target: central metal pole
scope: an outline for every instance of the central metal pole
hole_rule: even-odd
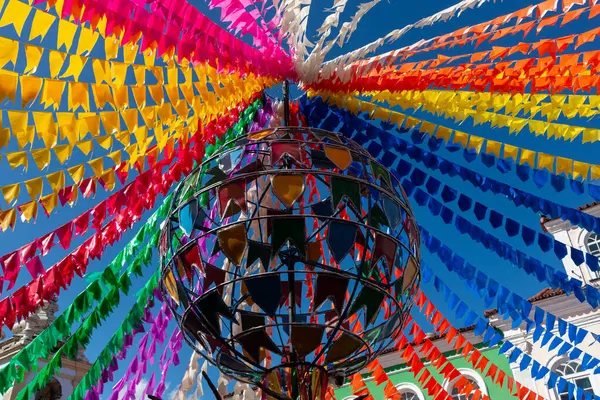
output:
[[[290,126],[290,116],[289,95],[289,83],[287,80],[283,82],[283,95],[284,117],[284,126]]]

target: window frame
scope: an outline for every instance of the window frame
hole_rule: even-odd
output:
[[[593,370],[584,370],[568,375],[558,375],[569,382],[573,382],[578,379],[587,378],[590,382],[594,397],[600,395],[600,383],[597,375],[593,375]],[[568,364],[572,362],[578,362],[581,367],[581,362],[576,359],[572,360],[568,357],[556,357],[549,365],[549,369],[554,372],[558,374],[557,370],[560,366],[564,364]],[[565,393],[559,393],[557,386],[549,390],[551,393],[554,399],[559,400],[561,399],[560,395]]]
[[[481,393],[487,396],[488,394],[487,386],[482,376],[474,370],[466,368],[458,368],[457,370],[460,372],[461,376],[465,376],[468,379],[473,381],[477,384],[479,389]],[[460,376],[451,381],[445,379],[443,386],[447,393],[449,393],[452,397],[451,392],[454,387],[455,383],[460,379]]]

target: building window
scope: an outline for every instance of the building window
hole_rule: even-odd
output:
[[[420,389],[416,385],[409,383],[402,383],[398,385],[397,384],[396,388],[400,394],[400,399],[403,400],[425,400],[425,399]]]
[[[589,253],[595,256],[600,256],[600,236],[599,236],[595,233],[589,233],[586,240],[586,246]]]
[[[472,370],[466,369],[459,369],[460,374],[469,380],[469,382],[474,385],[475,388],[480,390],[481,393],[487,395],[487,390],[485,386],[485,383],[479,374]],[[473,392],[469,394],[463,394],[455,385],[460,378],[458,378],[451,382],[448,382],[444,385],[447,391],[451,396],[453,400],[471,400],[475,397],[475,393]]]
[[[595,394],[590,377],[589,371],[581,371],[581,363],[577,360],[572,360],[564,359],[555,364],[554,371],[555,372],[566,380],[574,384],[584,391],[593,395]],[[558,400],[575,400],[577,395],[569,396],[568,388],[564,388],[563,392],[557,392]]]
[[[600,236],[595,233],[591,232],[587,235],[585,244],[587,252],[596,257],[600,256]],[[600,272],[596,271],[590,271],[592,279],[596,279],[600,278]]]
[[[62,388],[60,383],[54,378],[46,387],[36,393],[35,400],[58,400],[62,398]]]

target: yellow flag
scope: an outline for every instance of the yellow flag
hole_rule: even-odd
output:
[[[17,140],[18,145],[22,149],[29,145],[33,143],[35,136],[35,130],[33,126],[27,126],[25,131],[15,132],[13,132]]]
[[[17,200],[20,192],[20,183],[15,183],[17,184],[8,185],[1,188],[2,193],[6,203],[10,205],[15,201]]]
[[[103,172],[99,177],[105,189],[111,191],[113,190],[116,184],[115,173],[115,172],[112,168]]]
[[[92,169],[94,173],[94,175],[98,177],[99,176],[103,173],[104,169],[104,164],[103,157],[100,157],[95,159],[88,162],[88,164]]]
[[[28,4],[21,2],[17,0],[9,0],[5,10],[0,21],[0,27],[8,26],[12,24],[16,31],[18,36],[21,36],[22,31],[26,20],[32,8]],[[3,1],[2,1],[0,5],[3,5]]]
[[[54,147],[54,151],[60,163],[63,164],[71,157],[72,153],[73,145],[71,144],[61,144],[63,145],[58,145]]]
[[[122,85],[117,85],[111,87],[113,94],[114,103],[117,109],[123,109],[129,107],[129,93],[128,86]]]
[[[91,29],[83,26],[80,32],[78,44],[76,53],[79,55],[83,55],[84,53],[89,54],[91,53],[99,37],[98,33]]]
[[[28,160],[27,153],[23,151],[19,151],[21,152],[14,152],[6,153],[6,157],[7,161],[8,162],[11,169],[14,169],[18,167],[23,166],[25,171],[27,171],[28,167]]]
[[[164,102],[164,98],[163,87],[160,83],[155,85],[148,85],[147,87],[150,93],[150,95],[154,101],[157,105],[162,105]]]
[[[130,145],[130,135],[128,131],[121,131],[119,132],[114,134],[115,138],[118,141],[124,146],[126,147]]]
[[[33,102],[40,92],[42,87],[43,80],[41,78],[33,76],[21,76],[20,79],[21,94],[22,100],[22,109],[31,102]]]
[[[66,70],[60,77],[62,78],[73,77],[74,81],[78,81],[80,75],[88,59],[78,55],[69,55],[69,64]]]
[[[13,70],[16,65],[19,51],[19,43],[10,39],[0,37],[0,68],[4,68],[11,61]]]
[[[87,129],[91,134],[94,138],[100,134],[100,116],[94,113],[89,113],[89,116],[86,112],[84,117],[81,112],[79,116],[81,120],[81,123],[86,125]]]
[[[516,162],[518,159],[518,154],[519,148],[505,143],[504,148],[504,158],[511,158]]]
[[[588,178],[588,174],[590,169],[590,164],[582,162],[576,161],[574,161],[573,174],[573,178],[575,179],[580,178],[584,179],[584,180]]]
[[[106,155],[116,164],[114,165],[118,165],[121,163],[122,159],[122,154],[121,150],[117,150]]]
[[[571,159],[560,157],[556,157],[556,174],[564,174],[567,176],[571,176],[573,172],[573,160]]]
[[[106,150],[108,150],[112,147],[113,141],[113,136],[111,135],[104,135],[106,136],[101,136],[97,137],[94,139],[98,144],[101,147]]]
[[[37,217],[38,209],[38,205],[37,201],[33,201],[26,203],[19,206],[19,209],[21,213],[21,219],[23,222],[27,222],[34,218],[34,221]]]
[[[107,84],[91,84],[93,96],[94,96],[94,100],[98,108],[100,109],[104,108],[106,104],[114,104],[113,97],[110,88]]]
[[[536,153],[537,152],[526,149],[522,149],[519,163],[522,164],[529,164],[532,169],[535,165],[535,159]]]
[[[127,72],[128,64],[117,62],[113,62],[110,64],[111,68],[111,73],[114,84],[118,86],[126,84],[125,83]]]
[[[105,39],[105,51],[106,59],[109,60],[117,58],[118,54],[119,47],[119,43],[113,34]]]
[[[50,14],[39,9],[35,10],[34,18],[32,22],[29,36],[29,40],[31,41],[39,36],[43,40],[50,29],[51,26],[57,18]]]
[[[85,174],[85,166],[84,164],[80,164],[78,165],[77,165],[67,169],[68,172],[75,184],[76,184],[80,183],[83,179]]]
[[[57,78],[62,68],[67,55],[68,54],[60,52],[53,50],[49,50],[49,54],[50,76],[53,78]]]
[[[87,156],[88,155],[90,154],[93,148],[93,141],[91,140],[85,140],[77,143],[77,146],[82,153]]]
[[[84,111],[89,111],[90,109],[88,85],[87,83],[79,82],[69,82],[68,99],[68,109],[71,111],[76,111],[80,106]]]
[[[35,163],[39,170],[43,170],[44,169],[49,165],[50,161],[50,150],[46,148],[42,148],[40,149],[36,149],[31,151],[32,158],[33,158]]]
[[[32,112],[33,117],[36,130],[38,136],[43,140],[46,147],[51,148],[55,146],[57,141],[57,134],[56,125],[54,121],[51,113],[45,112]]]
[[[101,121],[104,127],[107,134],[111,134],[120,130],[120,126],[119,115],[117,112],[103,112],[101,115]]]
[[[469,150],[475,150],[477,154],[479,154],[482,148],[484,142],[484,138],[476,136],[471,135],[469,140],[468,147]]]
[[[39,177],[32,179],[24,182],[26,189],[30,197],[33,201],[37,200],[40,196],[42,192],[43,188],[43,179],[42,177]]]
[[[15,225],[16,219],[16,210],[13,208],[4,211],[0,211],[0,225],[3,231],[7,231],[9,227],[13,227]]]
[[[490,154],[494,154],[496,157],[500,157],[500,152],[502,143],[496,141],[490,140],[488,140],[486,144],[486,153]]]
[[[456,143],[461,144],[462,147],[467,148],[467,144],[469,139],[469,135],[463,132],[461,132],[456,130],[454,131],[454,135],[453,142]]]
[[[45,211],[48,215],[51,214],[54,209],[57,205],[58,201],[58,195],[55,193],[51,193],[49,194],[40,198],[40,202],[42,205]]]
[[[25,44],[25,47],[27,64],[24,71],[25,74],[34,73],[36,72],[40,62],[43,52],[43,48],[31,45]]]
[[[0,70],[0,102],[4,101],[7,98],[14,102],[16,98],[16,94],[18,79],[19,75],[13,72]]]
[[[65,81],[48,79],[45,79],[44,86],[43,86],[41,102],[45,108],[52,106],[55,110],[59,108],[62,97],[62,95],[65,89],[66,83]]]
[[[57,44],[56,49],[60,50],[62,46],[65,46],[65,50],[68,52],[72,45],[75,35],[76,37],[77,25],[64,19],[60,19],[58,25]]]
[[[140,109],[145,108],[146,104],[146,86],[142,85],[138,86],[133,86],[131,87],[136,104],[138,109]]]
[[[25,111],[17,111],[9,110],[7,112],[11,129],[14,134],[19,134],[25,132],[27,128],[29,112]]]
[[[51,188],[52,188],[53,192],[57,193],[62,188],[64,188],[65,184],[65,177],[63,169],[58,171],[47,175],[46,174],[46,178],[50,184]]]
[[[546,169],[551,172],[554,172],[554,161],[555,157],[554,156],[543,153],[539,152],[541,153],[538,153],[538,164],[537,168],[540,169]]]
[[[143,52],[144,60],[144,64],[148,66],[153,66],[155,62],[156,55],[156,51],[150,48]]]
[[[98,59],[93,59],[92,64],[93,73],[95,78],[95,82],[99,84],[102,83],[111,83],[112,79],[110,73],[110,65],[107,61]]]
[[[10,128],[0,128],[0,149],[7,146],[10,140]]]

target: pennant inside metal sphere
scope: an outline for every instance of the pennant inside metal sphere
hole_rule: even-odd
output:
[[[372,160],[371,160],[370,164],[373,172],[373,174],[376,179],[380,179],[387,184],[387,185],[391,187],[391,180],[390,176],[389,171],[378,163]]]
[[[223,218],[232,216],[241,210],[245,212],[247,211],[246,196],[246,184],[245,180],[236,180],[238,181],[231,182],[223,186],[218,189],[219,207],[221,215]]]
[[[343,171],[347,169],[351,164],[353,160],[350,150],[344,147],[340,147],[328,145],[324,145],[325,154],[339,169]]]
[[[265,320],[265,316],[261,315],[257,315],[257,314],[244,311],[239,311],[241,321],[242,329],[243,331],[247,331],[259,327],[263,327],[266,325]]]
[[[269,129],[266,130],[258,131],[248,134],[248,139],[254,141],[263,139],[269,136],[270,135],[274,134],[273,130]]]
[[[195,304],[200,315],[206,320],[207,324],[216,335],[217,336],[220,331],[220,327],[218,315],[221,315],[226,318],[237,324],[235,317],[221,296],[217,291],[212,291],[203,296],[196,301]]]
[[[194,337],[204,348],[208,348],[209,345],[206,341],[204,335],[212,335],[202,322],[193,309],[188,309],[184,314],[182,318],[182,324],[186,331],[191,333]]]
[[[389,222],[390,229],[395,229],[402,220],[402,211],[400,205],[397,204],[395,200],[384,194],[382,197],[382,202],[385,213]]]
[[[218,289],[217,289],[222,297],[223,293],[223,286],[218,286],[223,284],[225,280],[226,276],[226,271],[211,264],[205,262],[204,266],[205,276],[203,284],[203,292],[205,292],[209,289],[210,285],[214,283]]]
[[[271,177],[271,180],[273,192],[278,199],[288,208],[292,207],[305,190],[304,176],[299,174],[289,174],[281,173]]]
[[[347,278],[333,274],[321,273],[317,276],[316,284],[314,305],[316,310],[329,298],[331,297],[336,311],[341,315],[345,300],[349,282]]]
[[[276,255],[284,244],[289,240],[291,245],[294,245],[298,252],[304,257],[306,253],[306,236],[305,217],[300,217],[276,218],[269,219],[272,227],[271,243],[273,252],[272,256]]]
[[[182,207],[180,209],[178,214],[179,218],[179,223],[182,230],[186,236],[191,237],[195,226],[195,222],[198,215],[198,204],[197,199],[193,199]]]
[[[285,142],[272,142],[271,147],[271,165],[276,165],[277,163],[283,156],[285,154],[299,162],[301,162],[302,158],[300,146],[300,142]]]
[[[348,222],[336,221],[330,221],[327,240],[329,245],[330,250],[334,257],[335,261],[339,264],[354,246],[356,242],[356,235],[358,228],[356,224]]]
[[[382,340],[386,339],[390,337],[399,330],[402,322],[402,313],[396,312],[384,323],[383,330],[378,340]]]
[[[219,182],[221,182],[226,179],[227,179],[227,175],[216,166],[206,172],[205,176],[210,176],[211,178],[206,182],[202,182],[202,187],[207,187]]]
[[[369,216],[369,225],[370,225],[378,229],[383,230],[382,228],[390,226],[389,222],[385,214],[378,204],[375,204],[371,209]]]
[[[333,176],[335,177],[331,177],[331,190],[333,205],[334,208],[336,208],[343,198],[347,197],[351,203],[355,206],[356,210],[360,211],[361,207],[361,197],[360,186],[359,182],[349,179],[337,177]]]
[[[310,150],[311,156],[312,166],[317,169],[324,170],[331,170],[337,167],[327,156],[324,151],[312,149]]]
[[[266,244],[250,240],[248,242],[248,254],[246,264],[246,268],[250,268],[256,260],[260,259],[262,265],[265,271],[269,270],[270,261],[271,253],[271,245]]]
[[[228,369],[239,372],[246,373],[253,373],[254,371],[247,365],[241,361],[235,358],[229,354],[222,352],[218,354],[219,364]]]
[[[290,326],[292,326],[290,323],[290,319],[289,315],[280,315],[279,317],[281,320],[281,324],[284,332],[289,336],[290,334]],[[308,317],[305,313],[304,315],[300,314],[296,314],[294,321],[294,322],[299,323],[307,323],[308,319]]]
[[[166,288],[171,298],[179,305],[180,303],[179,297],[177,289],[177,286],[174,275],[171,269],[169,267],[163,275],[163,281]]]
[[[282,306],[289,300],[290,294],[290,286],[288,281],[281,281],[282,294],[280,302],[280,306]],[[301,307],[302,293],[302,281],[294,281],[294,288],[295,302],[298,307]]]
[[[374,253],[373,255],[374,259],[374,263],[378,261],[382,257],[384,257],[389,271],[391,271],[394,265],[398,244],[391,236],[381,233],[377,232],[375,238]]]
[[[328,197],[328,198],[324,200],[314,204],[311,207],[313,213],[319,217],[331,217],[333,214],[333,209],[332,205],[331,198]],[[318,219],[325,220],[325,218],[324,218],[320,218]]]
[[[219,156],[219,167],[225,174],[229,175],[239,164],[242,158],[244,153],[245,147],[239,147],[224,153]]]
[[[331,363],[339,361],[351,355],[360,348],[362,344],[361,340],[354,336],[343,331],[338,340],[333,343],[329,349],[327,353],[325,363]]]
[[[222,252],[231,262],[237,266],[240,266],[243,259],[244,253],[247,246],[247,235],[246,228],[244,223],[238,223],[219,230],[217,234],[219,246]]]
[[[418,273],[418,267],[414,258],[414,257],[410,256],[407,262],[407,264],[402,276],[402,289],[401,293],[404,294],[410,288],[411,288]]]
[[[305,357],[317,349],[321,344],[325,327],[321,326],[311,326],[291,325],[291,343],[295,351],[299,357],[303,358]]]
[[[183,249],[181,253],[181,257],[185,263],[186,263],[190,266],[195,268],[204,274],[204,269],[202,266],[202,261],[199,246],[197,242],[193,242],[192,244]]]
[[[351,307],[348,315],[352,315],[364,307],[366,307],[365,321],[365,325],[369,325],[373,323],[385,298],[385,294],[382,292],[364,284]]]
[[[320,261],[321,257],[321,252],[322,246],[320,241],[317,241],[313,242],[309,242],[307,245],[307,251],[306,260],[312,262],[317,263]],[[313,267],[309,265],[306,266],[312,270],[314,268]]]
[[[277,354],[281,354],[279,349],[269,336],[264,329],[260,329],[241,334],[235,338],[238,341],[247,355],[255,361],[262,362],[265,356],[264,352],[261,352],[261,348],[273,352]]]
[[[249,294],[252,299],[267,315],[274,316],[280,303],[281,295],[281,282],[279,274],[270,274],[268,275],[255,277],[244,279],[244,282]]]

